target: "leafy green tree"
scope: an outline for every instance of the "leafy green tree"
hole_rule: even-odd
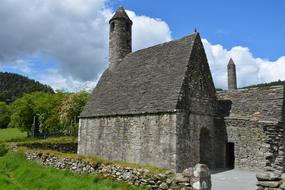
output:
[[[8,105],[4,102],[0,102],[0,128],[7,128],[7,127],[10,122],[10,109]]]
[[[57,99],[58,95],[54,95],[49,93],[41,92],[34,92],[29,94],[25,94],[22,98],[18,99],[11,105],[13,112],[11,118],[11,125],[19,128],[26,131],[30,134],[32,133],[32,129],[33,123],[35,128],[34,131],[36,135],[40,133],[47,133],[50,126],[46,126],[46,121],[49,119],[53,112],[53,110],[61,101]],[[55,123],[57,122],[52,122]]]
[[[82,110],[88,99],[89,94],[85,92],[73,93],[67,93],[59,92],[55,94],[48,93],[42,92],[32,92],[34,93],[26,94],[21,98],[17,100],[11,105],[12,113],[10,125],[21,129],[28,132],[29,135],[33,134],[34,131],[35,136],[40,135],[46,135],[56,133],[77,134],[78,124],[78,117]]]
[[[27,95],[25,95],[25,96],[15,101],[11,106],[11,108],[12,112],[10,125],[14,127],[20,128],[21,130],[26,131],[29,133],[31,132],[31,128],[33,123],[34,112],[32,106],[33,108],[32,102],[33,104],[31,96]]]
[[[79,116],[88,100],[89,94],[89,93],[83,91],[77,93],[71,94],[65,97],[60,106],[59,113],[60,117],[60,121],[66,130],[67,133],[69,134],[73,134],[73,135],[77,134],[78,128],[79,119],[78,116]]]

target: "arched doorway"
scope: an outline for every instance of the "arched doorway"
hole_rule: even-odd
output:
[[[209,130],[206,128],[201,128],[200,133],[200,163],[202,164],[206,164],[210,169],[211,167],[211,159],[213,159],[212,156],[212,149],[211,138]]]

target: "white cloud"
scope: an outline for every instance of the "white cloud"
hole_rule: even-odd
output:
[[[275,61],[268,61],[267,59],[259,58],[254,57],[249,48],[246,47],[236,46],[229,50],[225,49],[221,44],[214,45],[209,42],[205,39],[202,39],[210,66],[216,87],[226,89],[227,87],[227,64],[230,58],[232,58],[236,64],[237,74],[237,78],[238,86],[241,87],[265,82],[269,82],[279,80],[285,80],[285,57],[281,57]]]
[[[28,60],[22,59],[18,59],[13,62],[6,65],[7,67],[5,68],[13,69],[21,72],[25,74],[29,74],[33,71],[32,70],[33,63]]]
[[[13,63],[17,62],[19,57],[30,57],[34,56],[43,58],[48,57],[56,61],[59,65],[57,72],[68,81],[72,78],[74,80],[83,83],[86,81],[96,81],[100,75],[107,66],[108,60],[108,46],[109,20],[112,16],[113,10],[106,6],[107,0],[61,0],[63,1],[51,0],[42,1],[34,0],[25,1],[19,0],[2,0],[0,10],[0,24],[1,28],[0,33],[0,65]],[[134,23],[133,32],[133,45],[135,50],[170,40],[171,38],[169,27],[165,22],[145,16],[137,16],[133,11],[128,11]],[[18,64],[17,68],[22,70],[28,73],[28,67],[21,69]],[[73,89],[73,85],[78,83],[64,83]],[[55,79],[51,79],[55,89],[60,86],[54,83]],[[42,69],[35,72],[44,73]],[[57,78],[61,84],[63,79]],[[65,89],[70,88],[66,85]]]
[[[152,18],[145,16],[139,16],[135,14],[135,13],[131,11],[127,11],[127,13],[132,21],[133,21],[133,49],[134,51],[140,49],[148,47],[165,42],[166,42],[171,40],[171,32],[169,27],[168,24],[160,19],[156,18]]]
[[[51,86],[56,90],[69,91],[77,91],[84,90],[89,91],[94,88],[97,82],[97,80],[93,81],[85,81],[83,82],[79,80],[74,79],[72,76],[64,76],[56,69],[49,69],[44,73],[40,73],[42,74],[35,75],[35,79],[45,84],[47,84]]]
[[[60,66],[60,72],[64,75],[71,75],[76,79],[84,81],[96,79],[99,74],[103,70],[106,63],[107,51],[106,53],[107,46],[108,28],[106,25],[108,19],[107,15],[111,14],[111,10],[105,7],[104,0],[75,0],[66,0],[62,1],[52,0],[41,1],[35,0],[24,1],[18,0],[2,0],[0,10],[0,21],[1,25],[0,36],[0,61],[5,64],[13,62],[19,57],[30,57],[35,55],[39,57],[50,57],[58,62]]]

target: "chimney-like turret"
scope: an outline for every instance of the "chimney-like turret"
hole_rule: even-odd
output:
[[[132,22],[125,11],[123,7],[120,7],[116,12],[114,16],[111,18],[109,22],[110,26],[109,39],[109,68],[111,69],[115,67],[126,55],[132,52]]]
[[[228,90],[236,90],[237,88],[236,72],[236,67],[234,61],[233,62],[232,57],[229,61],[228,66],[227,64],[228,76]]]

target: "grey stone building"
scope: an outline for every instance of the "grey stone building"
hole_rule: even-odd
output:
[[[134,52],[132,52],[131,42],[132,22],[123,8],[119,8],[110,21],[109,48],[109,66],[102,75],[80,117],[78,153],[85,155],[96,155],[111,160],[133,162],[154,165],[171,169],[178,172],[199,163],[207,164],[211,168],[238,167],[260,169],[269,165],[279,169],[283,168],[284,88],[279,87],[236,90],[236,75],[235,66],[232,59],[228,68],[230,90],[216,93],[203,45],[198,32],[180,39],[161,44]]]
[[[142,163],[155,165],[180,171],[199,162],[204,163],[211,167],[224,167],[224,148],[225,140],[220,133],[226,132],[214,124],[221,119],[216,115],[217,105],[217,100],[211,74],[199,33],[195,33],[178,40],[165,43],[131,53],[131,29],[132,23],[123,8],[119,8],[110,21],[110,57],[109,66],[103,74],[92,94],[89,101],[80,117],[79,144],[78,154],[94,154],[112,160]]]
[[[227,131],[227,148],[230,158],[226,160],[232,160],[231,165],[240,168],[258,170],[265,170],[270,168],[272,170],[282,172],[284,169],[284,134],[285,104],[284,96],[285,92],[284,86],[258,87],[254,88],[236,89],[236,76],[235,65],[232,59],[231,59],[228,65],[228,75],[230,79],[228,85],[229,90],[217,93],[219,100],[231,100],[231,107],[229,115],[224,118]]]

